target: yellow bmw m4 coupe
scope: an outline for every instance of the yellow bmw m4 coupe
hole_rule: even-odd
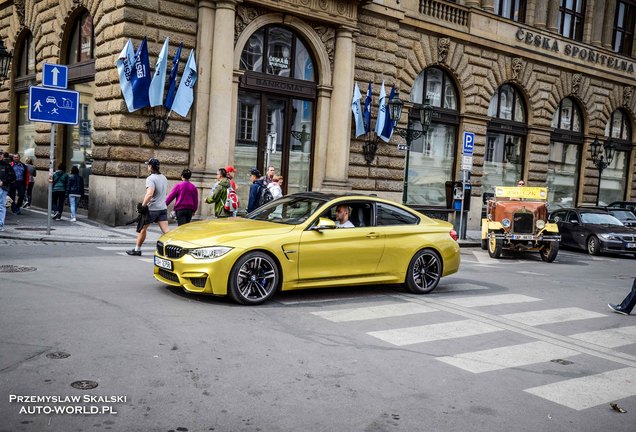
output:
[[[295,194],[269,202],[246,216],[188,223],[159,237],[154,257],[154,277],[165,284],[182,287],[185,291],[230,297],[241,304],[254,305],[264,302],[278,291],[325,287],[379,284],[404,284],[410,292],[423,294],[433,291],[442,277],[458,272],[460,257],[457,235],[450,223],[429,218],[405,206],[381,198],[359,195],[340,196],[310,192]],[[343,215],[336,212],[349,214],[349,228],[338,228],[336,222],[343,223]]]

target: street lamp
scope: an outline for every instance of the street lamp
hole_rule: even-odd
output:
[[[590,150],[592,161],[599,172],[597,189],[596,200],[596,205],[599,206],[599,200],[602,171],[609,166],[613,159],[615,151],[615,147],[610,138],[603,146],[597,137],[593,141],[590,146]]]
[[[4,84],[5,79],[9,77],[9,66],[12,58],[12,54],[7,51],[4,45],[4,41],[0,39],[0,86]]]
[[[397,94],[389,103],[390,113],[394,128],[393,130],[406,140],[407,149],[405,165],[403,192],[402,203],[407,204],[408,178],[408,173],[410,157],[410,152],[412,141],[416,140],[424,134],[424,140],[431,122],[433,109],[430,104],[428,97],[423,105],[414,105],[409,111],[409,121],[407,121],[407,128],[401,128],[397,127],[402,111],[404,104],[399,98]],[[422,127],[422,130],[413,129],[410,122],[411,112],[416,110],[418,111],[420,123]]]

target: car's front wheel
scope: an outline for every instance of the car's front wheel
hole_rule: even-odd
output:
[[[550,242],[546,242],[539,252],[543,261],[550,263],[554,261],[558,253],[559,247],[559,242],[554,241]]]
[[[426,249],[418,252],[414,255],[408,267],[406,278],[406,285],[409,291],[418,294],[425,294],[434,290],[440,281],[442,274],[442,261],[440,256],[433,250]]]
[[[277,265],[272,257],[262,252],[250,252],[239,259],[234,265],[230,273],[229,282],[229,294],[231,298],[239,303],[247,305],[256,305],[265,302],[274,294],[278,287],[280,280],[280,273]]]
[[[598,238],[593,235],[588,238],[587,243],[587,249],[589,254],[592,255],[599,255],[600,251],[600,242]]]
[[[488,240],[488,250],[490,258],[498,258],[501,256],[503,248],[503,239],[497,239],[492,233]]]

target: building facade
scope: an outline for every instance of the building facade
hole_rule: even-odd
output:
[[[482,195],[497,185],[513,185],[521,178],[530,186],[548,186],[552,208],[595,203],[608,203],[615,200],[636,199],[635,171],[636,47],[634,40],[636,2],[629,0],[482,0],[466,1],[418,0],[171,0],[129,1],[67,0],[58,1],[0,0],[0,37],[14,54],[10,76],[0,89],[0,148],[35,158],[39,174],[34,194],[35,203],[45,206],[51,125],[28,122],[28,86],[40,84],[43,62],[69,65],[69,87],[80,92],[79,126],[58,126],[54,152],[57,164],[78,165],[88,185],[88,216],[110,224],[121,224],[134,216],[135,203],[144,195],[145,160],[154,155],[162,161],[162,171],[175,181],[183,168],[190,168],[203,198],[208,194],[218,168],[232,164],[238,169],[239,194],[246,208],[249,170],[273,165],[285,177],[285,193],[309,190],[374,193],[400,202],[404,186],[405,164],[404,140],[395,133],[389,142],[379,141],[375,155],[365,151],[365,136],[354,138],[351,107],[354,82],[364,91],[373,84],[372,124],[376,116],[381,85],[395,88],[407,106],[398,126],[422,130],[415,108],[427,100],[433,108],[432,122],[426,133],[410,144],[407,203],[443,212],[447,209],[445,183],[462,179],[462,132],[475,133],[474,153],[470,174],[472,202],[469,226],[478,227]],[[170,59],[183,41],[182,64],[194,48],[199,72],[193,108],[185,119],[172,114],[165,139],[157,145],[148,137],[148,119],[161,113],[149,107],[129,114],[121,94],[115,61],[129,37],[136,47],[147,36],[152,65],[166,37],[171,38]],[[612,144],[616,153],[600,177],[589,150],[594,140]],[[200,216],[207,217],[212,210],[203,205]]]

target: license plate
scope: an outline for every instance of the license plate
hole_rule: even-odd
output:
[[[531,240],[533,239],[533,235],[513,235],[512,238],[514,240]]]
[[[636,243],[627,243],[626,247],[630,249],[632,248],[636,248]]]
[[[172,261],[161,258],[160,258],[156,256],[154,258],[154,264],[159,267],[169,270],[172,270]]]

